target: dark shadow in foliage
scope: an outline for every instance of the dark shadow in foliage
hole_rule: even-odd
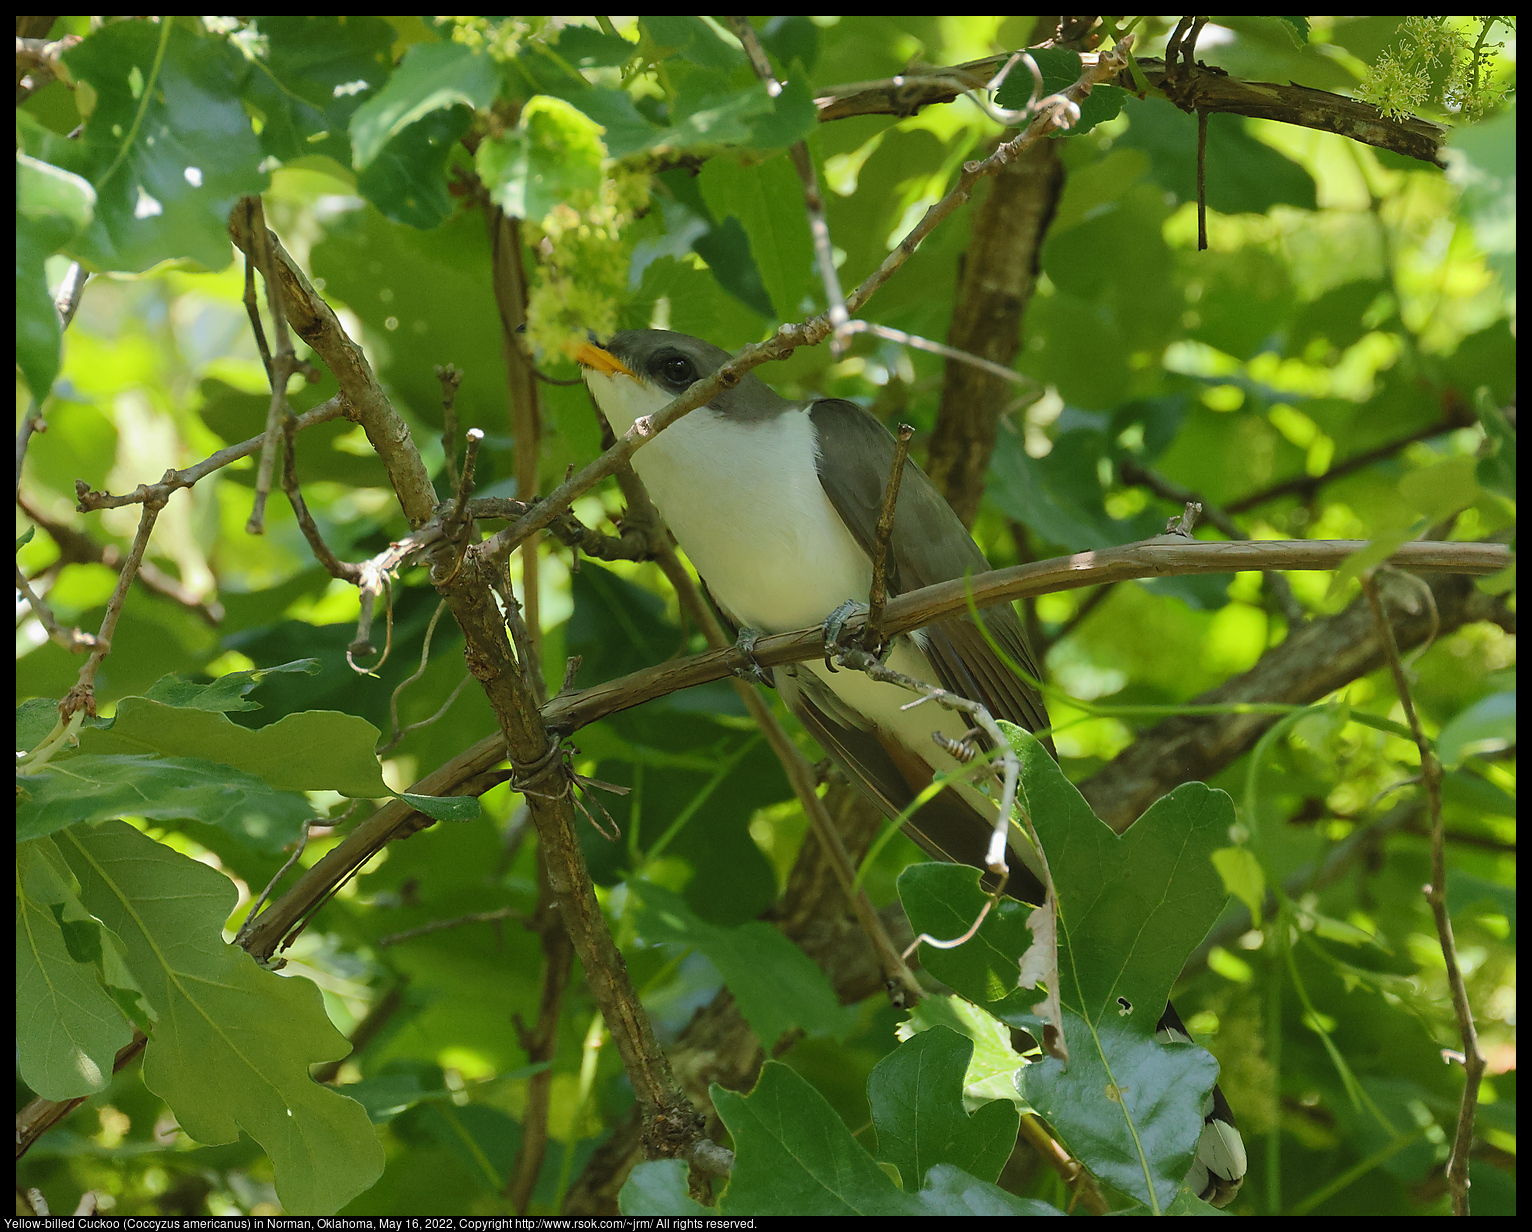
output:
[[[577,831],[594,879],[605,885],[620,881],[633,866],[633,848],[645,855],[663,841],[663,856],[686,860],[693,872],[682,894],[690,907],[711,924],[737,924],[756,917],[776,896],[775,873],[747,831],[754,810],[792,794],[773,752],[756,731],[738,718],[744,709],[729,684],[717,682],[680,692],[614,716],[577,734],[574,743],[600,758],[594,777],[633,788],[627,797],[595,790],[594,795],[622,832],[616,841],[603,837],[588,821],[580,819]],[[574,611],[568,626],[567,649],[583,658],[578,684],[585,687],[665,660],[687,648],[680,629],[665,619],[662,600],[587,560],[572,580]]]

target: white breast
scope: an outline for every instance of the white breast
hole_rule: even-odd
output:
[[[847,598],[866,601],[872,566],[827,498],[818,479],[813,427],[806,409],[794,409],[762,421],[744,422],[704,407],[688,414],[634,454],[633,464],[680,544],[720,604],[736,619],[760,631],[777,632],[818,624]],[[615,431],[622,433],[637,416],[656,412],[668,398],[649,406],[655,395],[629,378],[587,374]]]

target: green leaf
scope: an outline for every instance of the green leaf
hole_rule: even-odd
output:
[[[391,77],[394,31],[383,18],[360,15],[279,14],[254,17],[250,29],[258,37],[240,41],[260,69],[250,74],[244,97],[261,116],[260,146],[268,154],[285,161],[323,153],[345,168],[352,163],[349,127],[353,114]]]
[[[1484,698],[1448,721],[1438,735],[1436,745],[1438,758],[1445,768],[1455,768],[1472,755],[1509,748],[1516,742],[1516,693],[1502,692]]]
[[[929,1167],[926,1187],[918,1193],[902,1190],[855,1139],[822,1096],[802,1078],[780,1062],[767,1061],[755,1088],[747,1098],[714,1085],[709,1089],[712,1101],[733,1139],[736,1152],[734,1171],[718,1205],[721,1215],[755,1216],[785,1214],[800,1216],[865,1215],[1057,1214],[1048,1204],[1021,1200],[944,1162]]]
[[[357,190],[389,220],[424,230],[435,228],[452,216],[452,202],[447,186],[446,164],[457,144],[473,122],[473,111],[460,106],[432,112],[397,134],[358,176]]]
[[[768,1050],[790,1029],[797,1027],[811,1034],[837,1033],[847,1025],[848,1019],[824,973],[803,952],[777,930],[760,920],[729,928],[709,924],[691,911],[680,897],[648,882],[629,882],[629,887],[636,900],[635,923],[641,936],[652,942],[677,942],[700,949],[716,967],[757,1037]]]
[[[1026,923],[1031,909],[1013,899],[1003,897],[983,920],[977,933],[966,943],[955,948],[924,947],[921,953],[922,964],[935,978],[1005,1021],[1027,1014],[1030,1006],[1043,997],[1040,992],[1018,989],[1019,959],[1033,941]],[[905,868],[897,880],[899,896],[914,931],[945,939],[963,935],[978,917],[989,897],[979,886],[981,871],[962,864],[924,863]]]
[[[41,744],[59,722],[59,714],[56,700],[47,698],[31,698],[18,704],[15,710],[15,751],[20,752],[32,750]]]
[[[619,36],[583,26],[568,26],[559,32],[555,46],[559,56],[568,62],[582,69],[619,66],[627,63],[637,53],[638,47]]]
[[[618,1195],[619,1212],[626,1216],[665,1216],[688,1217],[715,1215],[717,1209],[704,1206],[689,1195],[687,1179],[689,1168],[685,1161],[676,1158],[640,1162],[633,1168]]]
[[[1266,885],[1264,873],[1256,856],[1247,846],[1220,848],[1212,853],[1212,861],[1220,876],[1227,891],[1241,900],[1250,911],[1252,921],[1259,922],[1263,917]]]
[[[635,106],[632,97],[624,90],[601,88],[582,89],[561,83],[547,87],[550,93],[556,93],[600,126],[608,156],[613,159],[622,159],[651,148],[658,143],[663,130],[640,113]]]
[[[816,130],[818,119],[808,75],[801,64],[794,63],[789,77],[782,84],[782,90],[772,102],[770,112],[759,117],[752,126],[750,144],[757,149],[769,149],[790,146]]]
[[[1514,298],[1516,290],[1516,254],[1518,226],[1516,185],[1517,149],[1517,115],[1513,106],[1477,124],[1456,127],[1447,140],[1447,178],[1464,190],[1456,209],[1472,225],[1474,236],[1490,267],[1498,273],[1507,296]]]
[[[916,1213],[932,1216],[1061,1216],[1065,1213],[1041,1200],[1019,1198],[996,1185],[980,1180],[949,1164],[939,1163],[930,1168],[925,1186],[916,1196],[922,1208]]]
[[[227,267],[233,254],[226,227],[231,209],[241,197],[263,192],[269,177],[260,169],[261,151],[240,93],[250,66],[224,38],[203,32],[182,18],[108,23],[62,56],[72,75],[95,90],[95,106],[86,119],[75,171],[93,183],[97,197],[94,219],[70,252],[101,270],[141,271],[162,260],[187,259],[213,271]]]
[[[63,169],[28,156],[18,149],[16,156],[17,245],[16,250],[16,359],[33,397],[40,402],[47,398],[59,370],[62,332],[59,316],[46,281],[45,260],[84,229],[94,216],[95,193],[89,182]]]
[[[655,45],[659,55],[675,53],[699,67],[727,72],[744,64],[743,53],[722,40],[708,24],[695,15],[648,15],[640,18],[640,27]]]
[[[73,956],[67,943],[62,921],[78,921],[99,929],[79,901],[66,866],[50,839],[18,844],[16,903],[16,1021],[17,1063],[23,1081],[37,1094],[59,1102],[103,1090],[112,1076],[115,1054],[132,1039],[131,1024],[102,986],[102,974],[96,966]]]
[[[974,1107],[983,1102],[998,1099],[1009,1100],[1022,1114],[1033,1111],[1020,1094],[1016,1076],[1024,1061],[1011,1045],[1011,1030],[1008,1025],[962,996],[927,996],[917,1004],[897,1030],[900,1040],[937,1026],[944,1027],[965,1037],[973,1043],[973,1053],[963,1079],[965,1107]]]
[[[35,774],[18,774],[17,841],[40,838],[81,822],[93,823],[129,815],[157,821],[189,819],[215,825],[265,850],[279,850],[296,837],[303,822],[314,817],[314,809],[302,795],[273,789],[263,780],[215,762],[197,758],[162,758],[150,755],[79,755],[57,759]]]
[[[1191,1165],[1203,1128],[1202,1102],[1218,1077],[1218,1063],[1204,1050],[1192,1044],[1166,1044],[1143,1036],[1133,1024],[1109,1017],[1090,1023],[1066,1003],[1064,1031],[1072,1049],[1067,1065],[1049,1056],[1022,1070],[1022,1091],[1072,1151],[1102,1180],[1148,1203],[1151,1186],[1162,1210],[1172,1202]]]
[[[714,1085],[709,1090],[714,1107],[735,1141],[735,1167],[718,1205],[721,1215],[768,1216],[900,1215],[918,1213],[917,1198],[901,1191],[853,1136],[822,1095],[786,1065],[767,1060],[754,1090],[746,1097]]]
[[[567,203],[578,210],[599,192],[604,151],[598,134],[600,126],[568,102],[545,95],[535,97],[524,106],[518,127],[506,136],[486,138],[476,153],[476,168],[492,198],[507,214],[540,223],[556,206]]]
[[[1202,1131],[1202,1103],[1217,1078],[1218,1064],[1203,1050],[1191,1044],[1162,1045],[1153,1035],[1173,982],[1191,950],[1204,938],[1228,899],[1211,868],[1212,852],[1228,842],[1235,811],[1228,795],[1199,783],[1184,784],[1154,803],[1124,835],[1118,836],[1092,813],[1082,796],[1033,736],[1007,723],[1004,728],[1023,764],[1017,805],[1030,814],[1049,860],[1058,894],[1060,999],[1064,1007],[1068,1063],[1048,1057],[1022,1072],[1022,1091],[1076,1154],[1106,1181],[1161,1210],[1171,1202],[1184,1179]]]
[[[504,1111],[482,1104],[456,1105],[449,1099],[420,1103],[398,1119],[396,1132],[404,1136],[412,1131],[427,1135],[454,1155],[470,1177],[488,1194],[498,1195],[506,1180],[522,1140],[521,1126]]]
[[[318,988],[304,978],[285,978],[263,970],[243,951],[224,943],[220,931],[238,896],[229,878],[157,843],[119,821],[94,829],[67,830],[59,843],[81,886],[81,902],[126,945],[126,961],[156,1019],[143,1060],[143,1083],[171,1106],[182,1129],[201,1143],[230,1143],[244,1129],[271,1157],[277,1191],[288,1214],[332,1214],[381,1175],[383,1151],[361,1105],[310,1080],[308,1066],[346,1056],[350,1045],[326,1018]]]
[[[1467,455],[1445,459],[1423,468],[1406,472],[1399,481],[1400,495],[1410,507],[1434,523],[1473,504],[1481,493],[1475,476],[1476,459]]]
[[[1042,78],[1041,98],[1063,91],[1078,81],[1082,74],[1082,62],[1077,52],[1058,49],[1032,49],[1028,52],[1037,65]],[[1080,121],[1062,133],[1068,136],[1079,136],[1119,113],[1128,97],[1127,91],[1117,86],[1097,85],[1080,103]],[[1017,63],[995,94],[996,105],[1013,110],[1026,108],[1036,86],[1036,80],[1024,63]]]
[[[422,795],[411,793],[398,793],[398,797],[419,811],[436,820],[466,822],[476,821],[482,813],[478,796],[458,796],[442,797]]]
[[[384,782],[374,749],[380,735],[375,727],[361,718],[333,711],[302,711],[255,730],[239,726],[223,714],[211,710],[168,705],[148,698],[131,697],[121,700],[111,728],[82,733],[81,753],[104,754],[158,753],[170,757],[200,758],[221,763],[259,777],[274,788],[287,791],[333,791],[356,798],[375,799],[393,794]]]
[[[712,159],[705,165],[698,181],[705,201],[715,219],[738,218],[748,238],[750,251],[779,320],[799,319],[803,306],[823,297],[813,266],[813,245],[804,208],[801,182],[784,154],[749,167],[724,159]]]
[[[322,668],[318,659],[309,658],[271,667],[226,673],[206,685],[190,682],[175,674],[163,677],[146,692],[146,698],[168,706],[224,713],[261,709],[260,704],[248,700],[246,695],[262,682],[266,676],[278,673],[316,675]]]
[[[488,108],[495,98],[500,78],[488,54],[453,41],[413,45],[384,87],[357,110],[351,120],[350,129],[354,149],[352,165],[360,172],[366,170],[398,136],[428,116],[463,106],[471,110]]]
[[[1002,1100],[986,1103],[970,1115],[963,1106],[964,1079],[973,1051],[973,1042],[944,1026],[916,1034],[877,1064],[868,1080],[868,1093],[877,1134],[877,1157],[897,1166],[907,1189],[924,1188],[929,1170],[937,1164],[948,1163],[981,1180],[996,1181],[1015,1145],[1020,1116],[1015,1106]]]

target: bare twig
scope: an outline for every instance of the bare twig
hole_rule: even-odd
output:
[[[268,364],[268,377],[271,387],[271,396],[257,473],[255,494],[251,513],[246,525],[247,532],[255,536],[264,533],[264,512],[269,493],[278,444],[278,431],[285,418],[291,418],[287,403],[287,383],[296,363],[288,331],[281,290],[273,275],[274,262],[267,237],[262,199],[258,194],[245,199],[248,227],[253,238],[254,262],[260,269],[266,291],[268,311],[272,319],[275,350]],[[247,255],[247,278],[250,259]]]
[[[1366,545],[1366,541],[1191,541],[1176,539],[1156,540],[1016,566],[943,583],[894,597],[885,608],[880,632],[891,637],[968,610],[969,600],[981,608],[1006,600],[1147,577],[1273,569],[1334,569]],[[736,648],[729,648],[673,661],[549,701],[544,713],[550,726],[567,733],[604,716],[676,690],[717,679],[749,664]],[[1414,571],[1442,571],[1486,576],[1508,566],[1513,556],[1505,545],[1490,543],[1414,543],[1402,545],[1389,560],[1398,568]],[[814,658],[823,653],[823,629],[817,626],[761,638],[750,652],[756,661],[767,667]]]
[[[18,492],[17,504],[27,518],[53,538],[59,549],[59,556],[44,572],[51,572],[69,563],[100,563],[115,571],[120,569],[125,554],[115,544],[99,544],[83,533],[44,514],[27,493]],[[213,627],[220,624],[224,616],[223,606],[213,599],[201,599],[178,579],[148,562],[141,562],[136,580],[147,590],[182,605]]]
[[[1000,761],[1001,791],[985,865],[996,878],[985,904],[968,927],[958,937],[942,939],[924,933],[915,938],[902,956],[906,958],[922,943],[945,949],[955,948],[973,937],[1004,892],[1010,873],[1006,855],[1013,817],[1019,819],[1037,862],[1033,868],[1046,893],[1030,925],[1047,952],[1040,955],[1028,987],[1041,980],[1051,989],[1058,989],[1055,915],[1058,901],[1049,863],[1027,808],[1017,806],[1020,761],[985,705],[886,667],[867,651],[855,648],[838,653],[835,662],[861,671],[873,680],[891,684],[919,694],[918,701],[907,704],[905,710],[928,700],[967,716],[989,743],[987,766],[993,774],[993,761]],[[1051,1055],[1067,1061],[1068,1048],[1056,995],[1035,1007],[1048,1018],[1052,1030],[1045,1033],[1045,1046]],[[937,741],[962,762],[974,761],[979,751],[968,744],[966,736],[957,749],[948,741]]]
[[[316,559],[332,577],[355,584],[361,580],[362,569],[353,563],[340,560],[324,541],[321,533],[306,504],[298,482],[296,456],[296,434],[298,421],[288,414],[282,421],[284,448],[283,489],[293,510],[297,522]]]
[[[458,471],[456,453],[457,425],[455,399],[464,374],[453,365],[437,365],[435,372],[442,389],[443,429],[441,438],[444,457],[444,463],[449,489],[456,489],[458,480]]]
[[[142,503],[151,498],[166,497],[176,490],[190,487],[208,475],[240,459],[258,453],[265,439],[263,434],[219,451],[195,465],[178,471],[167,471],[158,483],[151,485],[140,484],[132,493],[120,496],[95,491],[82,481],[76,483],[77,506],[82,513]],[[293,428],[299,430],[343,416],[352,417],[353,412],[344,394],[338,394],[319,406],[297,417]]]
[[[423,640],[419,666],[414,673],[404,679],[391,693],[389,706],[391,735],[378,746],[377,753],[381,757],[397,745],[408,733],[437,721],[455,701],[469,677],[465,676],[454,689],[436,713],[427,720],[401,727],[398,712],[399,699],[404,690],[423,676],[429,663],[431,646],[438,621],[446,609],[446,603],[439,603],[428,624]]]
[[[1445,854],[1441,794],[1442,768],[1420,722],[1409,681],[1374,577],[1370,574],[1362,578],[1363,589],[1369,603],[1404,712],[1418,748],[1431,829],[1432,880],[1425,892],[1436,926],[1463,1049],[1465,1080],[1458,1120],[1446,1171],[1455,1216],[1469,1215],[1469,1164],[1478,1091],[1487,1062],[1481,1052],[1447,906]]]
[[[168,495],[145,500],[137,534],[107,605],[103,620],[86,662],[80,668],[76,683],[59,703],[60,718],[67,719],[81,708],[89,715],[95,715],[94,680],[101,663],[111,649],[111,641],[130,586],[146,551],[153,528],[160,512],[168,501]]]
[[[900,424],[895,439],[895,452],[876,525],[872,579],[870,588],[867,621],[867,630],[877,633],[888,593],[887,578],[889,546],[894,524],[898,495],[914,429],[909,424]]]
[[[1190,65],[1182,75],[1174,101],[1188,111],[1201,110],[1253,116],[1342,135],[1351,139],[1439,165],[1443,162],[1442,145],[1447,131],[1439,125],[1412,116],[1394,120],[1382,116],[1372,105],[1344,96],[1290,84],[1244,81],[1212,68]],[[814,99],[821,123],[859,115],[911,116],[926,106],[951,102],[964,93],[982,89],[1014,53],[1006,52],[958,65],[923,68],[886,79],[845,83],[826,89]],[[1167,88],[1168,65],[1156,58],[1139,58],[1136,63],[1151,87],[1170,95],[1174,86]],[[1125,62],[1107,81],[1136,93],[1137,87]],[[1108,53],[1081,53],[1082,62],[1089,66]]]
[[[66,273],[55,296],[55,306],[59,314],[61,327],[67,330],[77,312],[85,286],[90,276],[83,268],[79,262],[74,262]]]
[[[18,563],[16,567],[16,586],[25,598],[33,613],[55,643],[69,651],[79,653],[95,645],[95,638],[76,627],[66,629],[60,624],[49,606],[33,589]]]
[[[305,821],[298,841],[292,854],[267,884],[252,904],[234,940],[234,944],[243,945],[251,930],[260,911],[276,886],[301,857],[308,843],[313,822]]]
[[[1031,390],[1041,392],[1032,378],[977,355],[916,335],[859,319],[847,323],[846,330],[851,333],[867,332],[894,342],[924,350],[983,370],[991,374]]]
[[[382,949],[436,932],[478,923],[493,923],[508,919],[525,921],[525,913],[514,907],[504,907],[487,911],[470,913],[448,919],[437,920],[409,929],[379,937],[376,944]]]
[[[1250,538],[1225,510],[1209,501],[1199,493],[1175,483],[1130,457],[1123,460],[1119,468],[1122,479],[1126,483],[1145,486],[1166,500],[1183,504],[1198,503],[1210,522],[1231,539],[1246,540]],[[1262,575],[1265,585],[1290,625],[1295,625],[1308,617],[1306,611],[1296,599],[1286,578],[1277,571],[1267,571]]]
[[[528,295],[519,219],[489,205],[484,213],[490,231],[492,280],[501,327],[509,400],[510,429],[514,444],[517,496],[528,498],[537,489],[542,433],[542,411],[534,364],[525,344],[524,330]],[[540,652],[541,640],[540,579],[538,565],[541,536],[533,534],[521,544],[521,595],[531,647]]]

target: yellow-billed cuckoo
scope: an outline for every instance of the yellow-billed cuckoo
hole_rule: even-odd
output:
[[[822,624],[844,601],[869,594],[877,520],[896,450],[892,436],[868,411],[847,400],[788,401],[752,374],[663,431],[633,456],[632,464],[719,607],[738,629],[775,633]],[[934,722],[953,741],[964,737],[968,725],[960,715],[926,706],[908,710],[909,693],[860,673],[808,661],[774,669],[775,682],[790,709],[846,773],[890,818],[904,810],[935,776],[962,767],[932,736]],[[700,339],[660,329],[616,333],[605,345],[586,343],[575,354],[602,414],[619,436],[729,361],[729,353]],[[1037,732],[1049,726],[1042,697],[1009,669],[966,614],[895,638],[886,661],[891,668],[984,704],[993,715]],[[950,507],[913,462],[905,463],[886,564],[891,594],[985,571],[989,563]],[[912,838],[935,857],[983,868],[996,806],[981,790],[967,782],[946,786],[905,824]],[[1245,1151],[1223,1095],[1216,1087],[1205,1110],[1205,1130],[1188,1184],[1219,1206],[1232,1199],[1245,1173]],[[1039,674],[1015,610],[1007,603],[984,609],[983,620],[997,645],[1035,679]],[[1043,901],[1029,846],[1019,835],[1011,841],[1009,893],[1034,904]],[[1158,1024],[1161,1035],[1190,1039],[1172,1006]]]

